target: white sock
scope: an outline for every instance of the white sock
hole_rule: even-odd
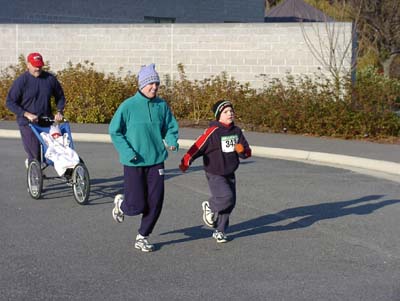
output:
[[[145,238],[145,236],[143,236],[140,234],[139,233],[136,237],[136,240]]]

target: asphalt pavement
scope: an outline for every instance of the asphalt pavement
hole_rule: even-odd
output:
[[[396,144],[387,144],[356,140],[347,140],[323,137],[314,137],[302,135],[281,134],[269,133],[262,133],[247,131],[243,129],[246,137],[252,147],[254,156],[299,161],[314,164],[319,164],[348,169],[361,173],[394,181],[400,182],[400,145]],[[107,124],[81,124],[73,123],[71,126],[74,140],[78,141],[95,142],[110,142]],[[188,148],[203,131],[205,129],[193,128],[180,128],[180,144],[181,148]],[[18,127],[14,121],[0,121],[0,137],[5,137],[14,138],[19,137]]]
[[[150,240],[156,247],[156,251],[149,254],[134,249],[133,242],[139,223],[139,217],[126,217],[124,223],[118,224],[111,217],[114,195],[123,192],[122,168],[115,150],[108,141],[107,125],[87,125],[71,124],[72,132],[76,146],[89,170],[91,182],[90,203],[85,206],[78,205],[74,200],[70,186],[55,180],[46,180],[42,198],[38,200],[31,199],[26,190],[25,154],[19,139],[0,138],[0,155],[3,159],[0,171],[0,272],[0,300],[253,300],[314,301],[327,300],[400,301],[400,238],[398,234],[400,209],[400,186],[395,182],[377,178],[340,168],[310,164],[313,160],[298,160],[293,158],[300,150],[308,152],[310,157],[322,152],[327,159],[334,155],[358,158],[363,154],[365,159],[396,164],[397,146],[286,135],[245,133],[257,156],[243,161],[237,173],[237,205],[231,217],[227,234],[231,242],[218,245],[211,237],[212,229],[203,225],[201,203],[209,197],[207,184],[200,160],[196,160],[184,175],[178,168],[183,151],[171,153],[166,163],[166,187],[163,211]],[[201,133],[202,129],[181,129],[181,145],[187,144]],[[11,122],[0,122],[1,134],[16,135],[16,124]],[[272,156],[293,156],[287,160],[275,160]],[[55,172],[51,169],[45,171],[47,176]],[[103,141],[87,143],[89,139]],[[276,151],[266,156],[267,151]]]

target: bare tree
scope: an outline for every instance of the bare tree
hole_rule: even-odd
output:
[[[338,93],[341,89],[341,82],[344,75],[354,74],[356,65],[357,49],[356,43],[357,41],[357,35],[354,24],[349,32],[349,23],[339,22],[335,22],[325,21],[327,22],[307,23],[301,23],[302,34],[307,45],[313,56],[319,63],[322,67],[330,73],[335,83]],[[344,20],[347,13],[347,8],[345,4],[342,4],[340,20]]]
[[[400,0],[349,0],[348,2],[352,9],[353,16],[356,21],[357,29],[360,39],[360,50],[372,49],[376,54],[384,70],[384,74],[388,76],[390,75],[390,68],[394,59],[400,55]]]

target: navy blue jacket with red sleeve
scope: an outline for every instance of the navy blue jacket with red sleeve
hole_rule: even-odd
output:
[[[233,173],[239,167],[239,157],[245,159],[251,156],[251,150],[248,143],[243,134],[241,129],[233,124],[229,125],[225,125],[217,121],[213,121],[203,134],[199,137],[182,158],[181,163],[182,164],[187,167],[197,158],[201,156],[203,157],[203,164],[206,172],[217,175],[228,175]],[[236,144],[242,144],[244,148],[244,153],[238,154],[235,150]]]

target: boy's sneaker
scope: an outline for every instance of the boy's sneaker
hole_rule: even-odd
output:
[[[123,201],[123,195],[121,194],[119,194],[115,196],[114,201],[114,207],[112,211],[112,215],[114,220],[119,223],[122,223],[124,220],[124,214],[120,207]]]
[[[203,220],[206,225],[212,228],[215,228],[216,224],[216,223],[214,220],[214,213],[212,212],[208,201],[204,201],[202,204],[203,214]]]
[[[136,240],[134,246],[135,248],[140,250],[143,252],[152,252],[154,249],[154,245],[149,243],[148,238],[139,234],[136,236]]]
[[[224,243],[228,242],[228,238],[227,237],[223,232],[217,230],[216,229],[213,233],[212,237],[217,240],[215,241],[218,243]]]

